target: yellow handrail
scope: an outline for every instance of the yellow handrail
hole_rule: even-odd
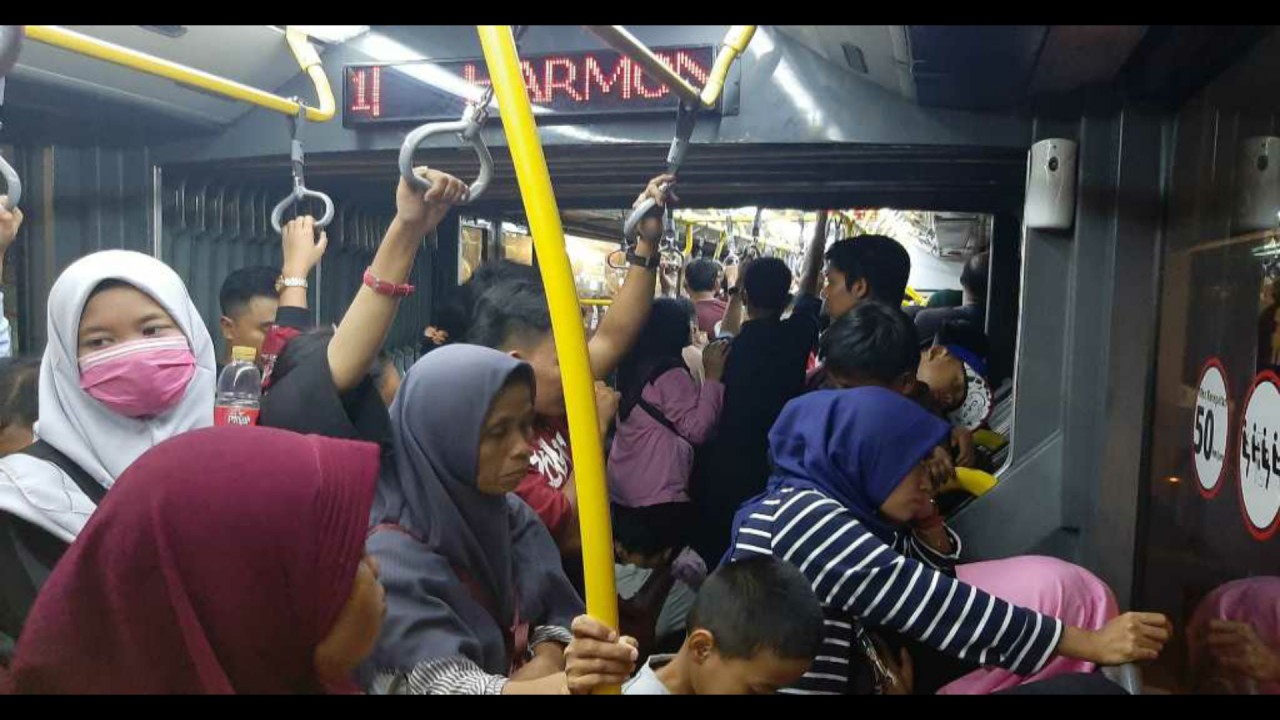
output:
[[[921,305],[925,305],[927,302],[925,298],[912,288],[908,286],[905,291],[905,294],[913,301]]]
[[[722,50],[716,61],[700,94],[700,101],[706,107],[712,107],[715,103],[722,91],[729,71],[734,61],[747,47],[754,35],[757,26],[732,26],[722,42]]]
[[[721,51],[708,75],[708,79],[701,90],[694,87],[648,48],[645,44],[621,26],[585,26],[591,31],[611,46],[666,84],[674,93],[691,106],[713,107],[721,94],[730,69],[734,61],[745,49],[753,37],[756,26],[736,26],[731,26],[721,45]]]
[[[561,367],[580,518],[587,611],[591,616],[613,628],[618,628],[617,598],[614,571],[614,557],[602,442],[598,429],[592,374],[572,268],[566,252],[563,229],[510,26],[477,26],[478,33],[501,114],[548,301],[554,340]],[[600,694],[618,694],[618,686],[600,688]]]
[[[582,298],[578,301],[580,305],[589,306],[608,306],[612,304],[613,300],[609,298]]]
[[[315,108],[224,78],[64,28],[50,25],[26,25],[24,35],[33,40],[160,77],[295,117],[305,107],[307,120],[326,123],[336,115],[336,101],[317,54],[304,33],[288,28],[286,38],[301,68],[308,74],[316,89],[319,107]]]

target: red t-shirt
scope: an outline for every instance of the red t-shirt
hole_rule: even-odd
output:
[[[715,339],[715,325],[723,320],[729,303],[716,298],[698,300],[695,304],[699,328],[708,335],[710,339]]]
[[[558,543],[568,525],[573,510],[564,492],[564,487],[573,471],[573,466],[566,418],[562,416],[550,417],[539,416],[535,421],[533,447],[528,472],[515,491],[536,512]]]

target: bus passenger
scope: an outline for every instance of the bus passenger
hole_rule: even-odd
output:
[[[531,367],[505,353],[466,344],[450,344],[430,353],[412,367],[391,409],[394,452],[379,481],[371,519],[374,525],[366,546],[380,564],[387,593],[388,616],[367,669],[411,671],[424,692],[435,694],[557,694],[567,691],[563,650],[571,639],[569,626],[584,607],[563,571],[555,543],[532,509],[513,492],[527,473],[534,419],[534,375]]]
[[[1167,618],[1156,613],[1127,613],[1092,632],[1011,604],[940,573],[915,558],[901,531],[931,505],[932,474],[923,461],[951,433],[948,425],[902,395],[883,388],[865,387],[848,390],[811,392],[789,403],[769,435],[775,470],[765,493],[744,504],[735,518],[731,560],[770,554],[795,564],[811,581],[828,620],[821,659],[790,691],[805,693],[911,692],[908,665],[877,647],[866,629],[875,626],[903,634],[960,659],[1031,675],[1041,671],[1054,654],[1107,665],[1155,658],[1171,634]]]
[[[215,355],[211,339],[181,279],[170,267],[151,257],[132,251],[110,250],[84,256],[67,267],[52,286],[48,301],[48,340],[40,367],[39,442],[0,460],[0,557],[27,557],[23,562],[0,562],[0,632],[15,638],[41,584],[120,474],[145,451],[168,438],[213,423]]]
[[[131,466],[50,577],[33,609],[14,662],[12,685],[15,692],[39,694],[156,693],[311,693],[355,691],[351,672],[371,649],[386,609],[375,563],[363,548],[379,465],[377,446],[261,428],[214,428],[188,433],[156,446]]]
[[[770,695],[798,680],[810,667],[823,638],[823,613],[806,577],[792,565],[770,557],[755,557],[721,567],[709,576],[699,592],[690,616],[685,640],[676,654],[648,656],[639,673],[623,686],[623,695]],[[577,649],[587,650],[608,642],[608,628],[588,617],[579,617],[574,624],[574,640],[569,649],[568,672],[585,674],[591,666],[577,658]]]
[[[431,233],[455,204],[465,197],[467,186],[455,177],[420,167],[414,170],[433,185],[425,194],[411,189],[401,178],[396,193],[397,212],[367,272],[373,281],[360,288],[337,328],[320,328],[290,338],[272,367],[265,375],[260,424],[306,433],[387,444],[391,437],[386,405],[371,372],[407,287],[403,284],[409,276],[423,237]],[[291,222],[285,233],[286,268],[303,278],[318,261],[324,246],[313,241],[313,219],[304,217]],[[289,309],[306,303],[305,287],[285,287],[281,294],[281,321]]]
[[[560,365],[553,336],[545,292],[537,269],[506,261],[483,264],[472,279],[470,322],[465,341],[505,352],[532,365],[537,384],[533,449],[527,475],[516,491],[546,524],[575,576],[581,553],[574,472],[566,419]],[[634,258],[623,285],[587,346],[592,374],[599,382],[609,377],[630,350],[644,325],[654,298],[662,225],[661,218],[651,215],[640,221]],[[603,439],[618,407],[618,395],[597,382],[596,395],[600,434]],[[675,176],[663,175],[652,179],[635,204],[652,197],[660,208],[679,197],[659,189],[665,183],[675,184]]]
[[[0,195],[0,276],[3,276],[4,262],[8,250],[16,239],[24,217],[22,211],[16,207],[11,211],[5,209],[7,195]],[[12,356],[12,330],[8,317],[4,312],[4,295],[0,289],[0,358]]]
[[[223,367],[230,362],[233,347],[250,347],[259,353],[267,333],[275,323],[279,304],[277,282],[281,275],[275,268],[264,266],[250,266],[233,271],[224,279],[219,295],[221,313],[220,324],[224,344],[217,370],[220,376]]]

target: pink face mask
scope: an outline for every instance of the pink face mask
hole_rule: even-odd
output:
[[[133,418],[156,416],[171,408],[180,400],[195,373],[196,360],[183,336],[130,341],[95,352],[80,359],[81,387],[88,394],[118,414]]]

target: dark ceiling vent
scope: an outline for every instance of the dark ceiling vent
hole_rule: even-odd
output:
[[[866,74],[868,70],[863,53],[858,46],[848,43],[840,43],[848,65],[854,70],[859,73]]]
[[[187,26],[177,25],[140,25],[141,28],[174,39],[184,36],[188,31]]]

